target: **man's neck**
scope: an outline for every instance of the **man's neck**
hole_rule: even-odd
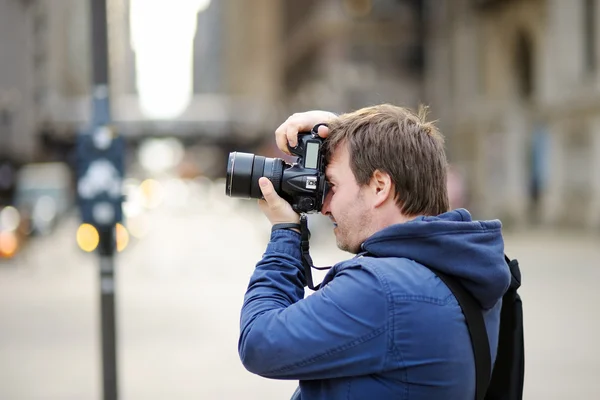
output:
[[[375,233],[388,227],[393,225],[405,223],[413,220],[417,216],[408,216],[402,213],[396,207],[395,209],[385,210],[379,210],[382,211],[372,218],[372,225],[370,231],[370,236]]]

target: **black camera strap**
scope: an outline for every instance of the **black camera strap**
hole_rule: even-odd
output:
[[[273,225],[272,231],[280,229],[299,229],[301,234],[301,246],[302,262],[305,274],[305,278],[307,287],[312,290],[315,291],[319,289],[321,284],[314,286],[312,275],[312,268],[319,270],[327,270],[331,267],[317,267],[313,265],[313,262],[309,252],[309,247],[310,231],[308,227],[308,223],[306,214],[302,213],[300,217],[300,224],[292,223],[282,223]]]
[[[320,284],[314,286],[312,275],[312,268],[319,270],[326,270],[330,267],[314,267],[312,259],[309,253],[309,247],[310,231],[308,227],[307,214],[301,214],[300,220],[301,242],[301,246],[302,260],[305,273],[305,278],[307,283],[307,287],[312,290],[315,291],[320,288]]]

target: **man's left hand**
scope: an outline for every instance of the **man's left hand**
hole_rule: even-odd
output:
[[[263,195],[264,199],[259,200],[259,205],[262,211],[273,225],[281,223],[300,223],[300,216],[292,209],[291,205],[277,194],[270,180],[264,176],[259,179],[259,186]]]

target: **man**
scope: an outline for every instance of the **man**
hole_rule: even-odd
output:
[[[482,306],[493,361],[496,357],[501,299],[509,284],[509,271],[505,263],[500,221],[472,221],[467,209],[449,211],[446,177],[447,164],[442,136],[433,124],[406,109],[389,105],[379,105],[338,116],[320,110],[293,115],[275,131],[278,148],[287,151],[287,144],[295,146],[297,133],[309,130],[320,122],[319,134],[326,138],[326,174],[330,187],[321,211],[332,220],[338,247],[357,256],[335,265],[327,274],[320,290],[305,298],[299,234],[292,229],[273,230],[265,255],[258,263],[249,284],[242,310],[239,351],[242,362],[249,371],[272,379],[299,379],[301,399],[473,399],[475,395],[475,368],[472,347],[464,316],[451,292],[429,267],[458,279]],[[259,182],[264,198],[258,204],[272,224],[297,223],[300,218],[285,201],[277,195],[268,179],[260,178]]]

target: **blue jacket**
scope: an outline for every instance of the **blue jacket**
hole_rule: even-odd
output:
[[[452,399],[469,400],[474,398],[475,372],[471,343],[465,320],[457,301],[445,285],[426,265],[459,279],[481,304],[490,341],[492,360],[496,357],[501,299],[509,284],[510,274],[504,259],[504,248],[500,221],[473,221],[467,210],[459,209],[434,217],[419,217],[412,221],[383,229],[366,240],[362,246],[364,253],[335,265],[326,275],[322,288],[304,299],[305,282],[300,253],[300,234],[282,229],[273,232],[265,253],[252,275],[242,308],[239,353],[244,366],[250,371],[267,378],[300,380],[302,399]]]

